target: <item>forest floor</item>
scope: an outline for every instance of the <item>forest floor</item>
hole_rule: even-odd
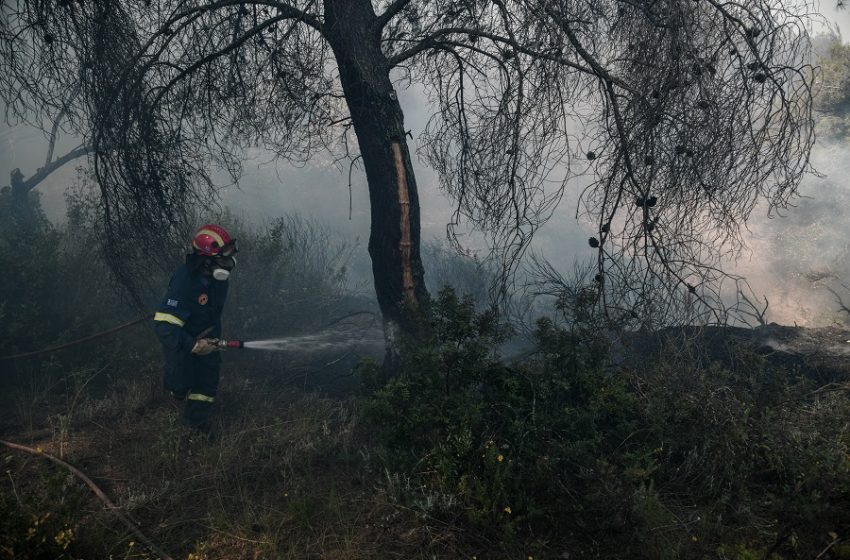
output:
[[[846,378],[850,367],[850,330],[838,326],[815,328],[806,328],[769,323],[752,329],[736,327],[682,328],[668,329],[657,333],[632,335],[625,341],[620,360],[633,363],[645,358],[662,354],[672,347],[679,351],[688,351],[691,358],[707,364],[718,362],[731,367],[741,347],[747,347],[764,358],[768,364],[785,369],[792,368],[815,380],[825,383]]]
[[[341,395],[356,385],[346,378],[350,360],[308,385],[297,367],[287,366],[284,358],[257,362],[249,367],[235,359],[225,365],[216,408],[213,439],[199,436],[180,426],[180,406],[162,391],[159,364],[150,355],[114,357],[98,369],[80,368],[64,374],[58,364],[16,369],[14,389],[5,386],[0,438],[43,450],[74,465],[89,476],[133,520],[150,539],[176,559],[202,560],[280,558],[364,559],[369,558],[531,558],[524,550],[502,548],[492,537],[472,533],[459,522],[427,515],[429,495],[401,474],[376,471],[368,436],[358,425],[358,399]],[[85,486],[66,471],[41,458],[0,447],[4,473],[0,499],[0,558],[155,559]],[[804,329],[771,325],[756,329],[701,333],[682,331],[667,334],[667,339],[637,340],[642,355],[658,352],[676,338],[701,339],[700,353],[709,360],[725,360],[729,334],[749,342],[757,352],[778,363],[797,365],[818,375],[827,391],[850,372],[850,332],[839,329]],[[621,366],[634,367],[639,362],[636,350]],[[552,558],[570,558],[568,550]],[[333,385],[333,391],[323,391],[321,385]]]
[[[181,426],[181,406],[162,389],[160,365],[154,352],[113,352],[100,367],[74,367],[47,361],[11,368],[0,389],[5,412],[0,418],[0,438],[47,452],[70,463],[90,477],[129,516],[151,540],[175,559],[201,560],[279,558],[472,558],[478,550],[493,547],[447,522],[413,510],[401,497],[412,490],[403,476],[373,471],[367,434],[360,433],[352,367],[365,351],[355,354],[334,350],[303,355],[241,352],[226,357],[215,408],[212,438],[204,437]],[[156,558],[74,475],[45,459],[0,446],[5,481],[0,486],[0,559],[142,559]],[[375,348],[366,348],[365,355],[375,355]]]

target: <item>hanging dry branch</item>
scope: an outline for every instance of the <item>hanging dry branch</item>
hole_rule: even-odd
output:
[[[439,109],[424,136],[422,154],[439,171],[443,187],[457,199],[456,221],[465,218],[491,235],[496,253],[506,265],[506,280],[536,231],[550,216],[570,178],[587,173],[596,180],[582,193],[580,215],[597,229],[589,245],[597,251],[597,284],[600,307],[670,318],[685,306],[690,310],[688,321],[724,322],[721,262],[741,249],[743,228],[759,200],[779,209],[787,206],[809,166],[808,156],[814,139],[810,95],[815,70],[807,64],[809,45],[804,21],[812,6],[805,2],[723,2],[561,0],[556,2],[530,1],[461,2],[432,2],[427,9],[409,10],[394,30],[395,61],[415,64]]]

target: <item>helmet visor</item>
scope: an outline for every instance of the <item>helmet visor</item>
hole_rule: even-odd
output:
[[[219,256],[214,258],[214,266],[218,267],[228,271],[232,271],[236,265],[236,260],[234,256]]]
[[[236,239],[233,239],[228,243],[223,246],[220,250],[219,254],[222,256],[227,257],[234,255],[238,252],[238,249]]]

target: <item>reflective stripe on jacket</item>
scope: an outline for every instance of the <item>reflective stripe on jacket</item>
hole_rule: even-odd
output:
[[[215,280],[190,266],[193,256],[188,254],[186,263],[176,270],[171,279],[165,296],[158,307],[154,317],[155,330],[165,349],[182,353],[190,352],[195,342],[196,337],[210,329],[205,337],[216,338],[221,337],[221,316],[228,289],[228,282]]]

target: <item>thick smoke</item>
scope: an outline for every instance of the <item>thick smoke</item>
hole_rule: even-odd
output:
[[[850,319],[850,315],[841,310],[836,296],[842,297],[850,305],[850,248],[847,215],[850,204],[850,148],[843,143],[819,143],[812,155],[813,165],[822,176],[809,176],[800,189],[801,198],[780,216],[768,217],[765,210],[755,215],[750,225],[749,250],[730,269],[746,277],[755,292],[763,294],[770,302],[766,319],[782,324],[806,326],[827,326]]]

